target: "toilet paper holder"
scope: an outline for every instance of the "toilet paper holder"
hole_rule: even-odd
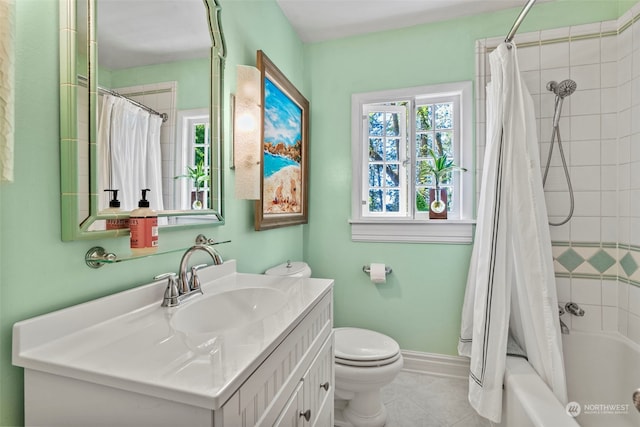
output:
[[[363,272],[369,275],[370,273],[370,266],[365,265],[365,266],[362,267]],[[392,268],[385,266],[385,274],[389,274],[392,273]]]

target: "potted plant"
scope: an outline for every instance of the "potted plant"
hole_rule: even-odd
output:
[[[199,161],[195,167],[187,166],[187,173],[183,175],[179,175],[174,177],[174,179],[183,178],[188,178],[192,180],[195,188],[195,197],[192,197],[192,209],[202,209],[203,205],[203,201],[201,200],[200,191],[204,186],[205,182],[209,181],[209,175],[206,173],[204,171],[203,161]]]
[[[436,137],[437,154],[433,149],[429,148],[428,153],[434,160],[433,164],[428,163],[425,168],[425,173],[434,176],[435,188],[430,189],[430,198],[431,202],[429,206],[429,215],[430,219],[447,219],[447,194],[446,189],[440,187],[441,182],[445,179],[449,173],[457,171],[467,171],[467,169],[456,165],[453,160],[448,158],[444,152],[441,142]]]

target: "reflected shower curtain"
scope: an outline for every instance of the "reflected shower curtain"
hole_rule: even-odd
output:
[[[551,243],[542,183],[533,101],[520,77],[517,61],[515,43],[509,48],[504,42],[490,55],[491,81],[487,87],[487,140],[474,246],[469,270],[462,314],[461,334],[458,349],[460,354],[470,357],[469,401],[480,415],[495,422],[500,422],[502,405],[502,389],[506,358],[507,341],[509,333],[526,353],[530,363],[563,404],[567,401]]]
[[[142,189],[147,188],[152,190],[148,197],[152,210],[163,210],[160,141],[160,128],[162,121],[160,117],[151,114],[132,104],[125,99],[104,94],[98,129],[100,191],[109,188],[119,190],[118,195],[122,210],[129,211],[137,208]],[[101,199],[100,210],[108,207],[108,194],[105,194]]]

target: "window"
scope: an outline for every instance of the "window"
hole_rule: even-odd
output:
[[[211,155],[209,113],[207,109],[200,110],[187,110],[178,112],[178,138],[176,156],[176,168],[175,175],[184,179],[175,180],[175,204],[177,208],[182,210],[203,209],[210,209],[209,202],[210,191],[209,182]]]
[[[190,135],[189,139],[193,144],[193,159],[191,167],[197,177],[191,183],[191,197],[192,206],[197,205],[201,209],[209,209],[209,183],[210,161],[211,157],[210,152],[210,140],[209,117],[199,120],[195,119],[190,122],[190,127],[189,131]]]
[[[367,176],[363,181],[363,216],[382,217],[407,215],[407,194],[404,190],[407,186],[406,162],[407,140],[406,107],[389,104],[367,104],[363,106],[363,128],[363,132],[366,136],[366,159],[367,165],[364,172]]]
[[[457,83],[352,95],[352,154],[353,166],[352,239],[358,241],[470,242],[472,230],[472,212],[473,194],[472,185],[471,82]],[[430,191],[435,185],[433,178],[426,171],[426,166],[433,163],[429,150],[444,154],[457,165],[466,167],[469,171],[448,173],[440,183],[447,193],[447,220],[429,220]]]

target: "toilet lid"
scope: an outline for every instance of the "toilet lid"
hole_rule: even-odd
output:
[[[346,364],[357,366],[362,361],[364,366],[369,364],[365,362],[375,362],[384,361],[390,363],[398,359],[400,348],[396,341],[389,337],[374,331],[356,328],[335,328],[335,352],[336,362]]]

